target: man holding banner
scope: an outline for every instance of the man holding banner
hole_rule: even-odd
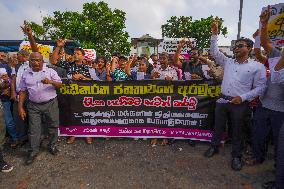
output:
[[[212,33],[210,49],[210,53],[215,60],[224,68],[224,75],[221,87],[221,93],[220,97],[216,102],[214,131],[210,147],[204,154],[204,156],[209,158],[218,153],[218,147],[220,143],[221,137],[227,122],[228,116],[230,116],[232,123],[232,157],[231,168],[237,171],[241,170],[243,165],[241,158],[242,154],[241,152],[242,146],[242,128],[244,124],[244,120],[248,109],[248,102],[258,96],[264,91],[266,82],[266,70],[263,65],[250,59],[249,56],[253,46],[253,42],[249,39],[243,38],[237,40],[234,49],[235,59],[229,58],[219,51],[217,44],[218,26],[218,17],[212,23]]]

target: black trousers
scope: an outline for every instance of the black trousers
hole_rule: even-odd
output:
[[[276,183],[277,189],[284,189],[284,123],[283,123],[279,133],[278,144],[279,148],[278,149],[277,157],[276,174]]]
[[[253,143],[253,147],[254,157],[260,162],[264,161],[265,157],[265,145],[267,137],[271,129],[272,129],[273,136],[274,152],[275,162],[277,158],[278,141],[279,133],[282,124],[284,120],[284,112],[275,111],[265,108],[260,104],[259,104],[256,110],[254,117],[253,138],[252,136]],[[272,124],[268,124],[268,120],[270,123]]]
[[[244,122],[248,109],[248,103],[244,103],[236,105],[235,104],[227,103],[220,103],[216,102],[215,115],[215,120],[214,131],[213,136],[211,141],[211,145],[215,146],[219,145],[221,140],[221,136],[224,131],[229,116],[231,118],[232,128],[232,153],[231,153],[233,158],[237,157],[241,157],[242,145],[242,139],[243,135],[242,130],[243,130]]]

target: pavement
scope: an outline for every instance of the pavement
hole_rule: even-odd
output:
[[[66,138],[62,138],[58,145],[60,152],[57,156],[51,155],[47,149],[47,141],[44,141],[39,155],[34,163],[28,166],[23,164],[27,155],[27,145],[13,149],[6,147],[4,150],[5,160],[14,166],[14,170],[9,173],[0,173],[0,188],[5,189],[114,189],[202,189],[261,189],[261,183],[272,180],[274,176],[272,147],[270,146],[267,159],[263,164],[257,166],[249,167],[245,166],[242,171],[233,171],[230,167],[230,157],[231,145],[227,144],[221,148],[219,154],[209,159],[203,157],[203,153],[210,145],[206,142],[197,142],[195,147],[190,146],[186,140],[177,140],[173,145],[150,147],[150,140],[135,140],[128,138],[121,139],[115,138],[108,140],[101,138],[96,138],[93,144],[87,145],[82,138],[77,138],[75,143],[70,145],[66,145]]]

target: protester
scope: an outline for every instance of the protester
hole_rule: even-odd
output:
[[[18,145],[18,135],[12,113],[11,109],[12,103],[10,99],[11,95],[11,88],[10,90],[11,84],[11,71],[8,76],[8,70],[7,70],[4,68],[0,68],[0,97],[2,104],[4,112],[4,117],[7,131],[11,137],[12,141],[10,145],[13,149],[14,148]]]
[[[74,51],[74,62],[61,61],[57,62],[55,61],[59,59],[60,55],[59,53],[64,46],[66,41],[62,39],[58,39],[60,40],[57,40],[57,46],[53,52],[52,57],[52,64],[65,69],[67,70],[67,78],[79,81],[77,80],[92,80],[89,71],[89,66],[83,64],[84,57],[85,53],[83,49],[81,48],[75,48]],[[72,136],[67,140],[67,144],[71,144],[75,142],[75,138],[76,137]],[[86,143],[88,144],[92,144],[92,138],[88,137],[86,137]]]
[[[123,81],[132,80],[130,68],[130,64],[132,63],[133,59],[129,60],[125,57],[124,56],[120,56],[119,58],[116,57],[112,58],[111,65],[111,67],[110,74],[113,79],[113,81]]]
[[[91,75],[92,79],[95,79],[92,76],[92,72],[94,76],[95,73],[95,75],[98,79],[102,81],[106,81],[107,79],[107,70],[106,66],[107,62],[105,57],[103,56],[98,56],[95,61],[93,65],[92,63],[92,68],[90,68],[90,71],[89,71]]]
[[[29,61],[32,68],[24,72],[20,84],[20,88],[19,103],[18,107],[19,115],[23,120],[27,117],[26,112],[27,110],[28,114],[29,120],[29,139],[31,149],[28,157],[25,163],[28,165],[34,162],[35,159],[39,152],[41,132],[41,124],[43,115],[46,119],[48,128],[49,136],[49,152],[54,155],[58,154],[58,149],[56,148],[56,144],[58,135],[59,117],[59,112],[57,98],[56,89],[62,86],[61,80],[58,75],[53,69],[48,68],[42,64],[44,64],[42,54],[35,52],[30,55]],[[25,111],[24,104],[25,100],[28,96],[29,99],[27,109]]]
[[[199,56],[198,59],[204,64],[208,65],[209,69],[210,69],[209,71],[209,75],[210,75],[215,79],[219,81],[222,81],[224,73],[224,72],[223,68],[219,65],[218,65],[212,60],[206,58],[202,56]],[[210,57],[211,57],[210,53],[209,56]]]
[[[274,150],[274,158],[276,162],[276,182],[272,181],[263,184],[264,188],[272,189],[273,188],[280,189],[284,188],[284,152],[283,148],[284,138],[284,129],[283,125],[284,121],[284,96],[283,98],[284,90],[284,85],[283,79],[281,80],[281,74],[280,70],[284,67],[281,67],[281,61],[283,65],[283,51],[281,56],[280,50],[272,46],[272,44],[268,37],[268,23],[270,16],[270,5],[267,10],[263,11],[260,17],[261,26],[260,35],[260,42],[263,47],[268,54],[270,58],[281,57],[276,65],[269,60],[269,67],[271,71],[271,77],[268,79],[266,91],[261,99],[262,105],[259,109],[260,115],[255,117],[255,119],[259,125],[255,125],[258,132],[255,135],[255,157],[256,159],[260,157],[263,158],[263,148],[266,137],[268,133],[268,127],[267,123],[261,123],[261,121],[267,121],[268,118],[271,122],[270,126],[272,127]]]
[[[159,58],[160,64],[160,68],[157,68],[152,70],[151,79],[164,80],[170,81],[177,80],[178,80],[178,77],[177,72],[174,68],[170,67],[169,62],[169,55],[165,52],[164,52],[160,54]],[[152,147],[156,146],[158,140],[156,139],[152,139],[151,142]],[[164,146],[165,145],[169,142],[168,141],[167,139],[163,139],[162,143],[160,144]]]
[[[173,59],[174,65],[181,69],[182,69],[183,73],[187,72],[190,73],[191,77],[191,79],[202,79],[204,78],[204,74],[202,69],[202,65],[199,59],[198,58],[200,53],[199,52],[197,48],[193,47],[191,42],[184,39],[182,39],[179,43],[175,54]],[[190,56],[190,57],[189,61],[180,61],[180,56],[182,49],[188,43],[191,49],[189,52]]]
[[[146,59],[142,59],[138,61],[138,70],[136,72],[132,72],[133,81],[134,80],[149,80],[151,76],[149,73],[148,75],[149,63]]]
[[[271,126],[272,130],[274,147],[275,162],[277,157],[276,155],[278,147],[277,143],[278,139],[279,131],[284,120],[284,96],[283,98],[284,90],[284,86],[280,84],[275,84],[271,82],[270,76],[269,75],[266,89],[264,93],[260,98],[261,103],[258,104],[254,117],[253,141],[253,146],[254,158],[249,164],[258,164],[262,163],[265,159],[265,145]],[[260,40],[263,47],[268,54],[268,58],[280,57],[280,51],[274,47],[273,47],[267,35],[267,27],[269,16],[263,17],[267,12],[263,12],[260,20],[262,28],[260,32]],[[267,59],[265,59],[258,51],[257,55],[258,59],[262,60],[262,62],[266,63]],[[272,70],[275,65],[270,65],[269,66]]]
[[[221,139],[221,135],[226,125],[228,114],[231,118],[232,124],[232,157],[231,168],[236,171],[242,169],[243,163],[241,159],[242,153],[241,141],[242,135],[242,128],[244,124],[244,120],[247,110],[249,101],[258,96],[264,92],[266,80],[266,72],[264,66],[259,63],[249,59],[249,55],[252,49],[253,43],[251,40],[244,38],[238,39],[234,48],[235,59],[228,58],[220,52],[217,46],[218,24],[218,17],[212,23],[212,33],[210,49],[210,53],[215,60],[224,68],[224,76],[221,87],[221,94],[216,102],[214,131],[210,147],[204,154],[204,156],[209,158],[215,155],[219,151],[218,148]]]

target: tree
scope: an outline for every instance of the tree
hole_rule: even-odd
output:
[[[109,8],[107,3],[101,1],[97,3],[95,2],[87,3],[83,4],[83,11],[79,12],[65,11],[66,12],[55,11],[52,16],[47,16],[43,17],[42,26],[30,21],[30,25],[33,29],[35,38],[44,40],[49,39],[55,40],[61,38],[78,41],[82,46],[84,48],[92,48],[96,50],[98,54],[108,56],[108,57],[114,52],[119,52],[123,54],[128,55],[130,51],[131,44],[128,42],[129,34],[125,30],[125,12],[117,9],[112,10]]]
[[[191,15],[190,17],[180,16],[181,17],[172,16],[169,21],[167,19],[167,23],[162,25],[162,35],[163,37],[174,38],[194,38],[197,40],[197,44],[198,48],[207,48],[210,46],[211,28],[211,24],[213,20],[213,16],[211,16],[207,18],[202,18],[199,20],[195,20],[193,21]],[[223,21],[220,17],[219,28],[219,33],[220,33],[225,36],[227,33],[227,27],[223,27]]]

